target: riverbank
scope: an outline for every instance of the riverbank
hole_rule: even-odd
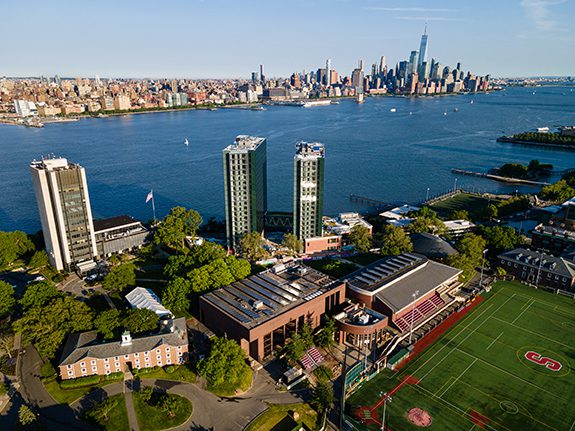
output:
[[[563,144],[542,142],[528,141],[514,138],[511,136],[503,136],[496,139],[497,142],[502,143],[509,143],[518,145],[531,146],[554,148],[570,151],[575,151],[575,140],[572,144],[568,143]]]
[[[469,171],[461,169],[452,169],[452,173],[460,175],[479,177],[486,178],[505,183],[512,184],[521,184],[535,186],[544,186],[549,185],[549,183],[523,179],[508,177],[501,176],[492,174],[484,173]]]

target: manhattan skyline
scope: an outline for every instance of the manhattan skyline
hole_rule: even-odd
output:
[[[288,76],[295,71],[313,70],[330,57],[336,70],[351,70],[360,58],[369,64],[385,54],[390,65],[407,58],[410,51],[419,49],[419,38],[426,24],[429,37],[428,58],[440,58],[446,65],[461,61],[464,69],[495,76],[570,75],[575,67],[575,59],[558,53],[569,51],[575,39],[572,17],[575,13],[574,1],[520,0],[505,2],[485,1],[481,5],[465,4],[449,0],[437,2],[411,1],[399,3],[381,0],[292,1],[288,8],[278,2],[249,1],[233,2],[225,0],[209,2],[199,1],[187,2],[171,0],[163,3],[161,11],[149,2],[78,4],[61,1],[46,4],[33,1],[25,7],[15,1],[3,6],[9,16],[25,16],[29,31],[25,31],[13,20],[5,24],[5,33],[18,35],[18,42],[4,46],[4,61],[0,65],[0,76],[37,76],[41,75],[117,77],[247,78],[257,65],[264,64],[267,76]]]

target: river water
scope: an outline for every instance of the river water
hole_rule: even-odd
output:
[[[575,91],[561,87],[515,88],[487,94],[419,98],[373,97],[360,105],[351,100],[341,100],[341,104],[309,108],[291,107],[268,107],[266,111],[229,109],[170,112],[81,120],[77,122],[48,124],[42,129],[0,125],[0,230],[37,231],[40,227],[28,165],[31,160],[52,153],[83,165],[86,169],[94,218],[126,214],[145,220],[151,219],[151,205],[144,202],[147,194],[153,187],[158,217],[164,215],[172,206],[181,205],[196,209],[205,217],[223,218],[223,179],[221,150],[239,134],[262,136],[268,138],[268,205],[270,210],[290,211],[293,203],[293,164],[294,144],[299,140],[323,142],[326,146],[325,215],[363,208],[349,201],[349,194],[356,194],[388,202],[416,202],[425,198],[428,187],[432,195],[452,189],[457,178],[457,187],[492,192],[512,192],[518,188],[479,178],[456,176],[450,172],[453,167],[483,171],[507,162],[528,163],[532,158],[552,164],[558,169],[575,168],[575,152],[562,151],[497,143],[495,139],[503,133],[509,134],[546,126],[550,127],[575,123]],[[519,191],[535,191],[533,187],[520,187]],[[191,142],[188,148],[182,144],[185,137]]]

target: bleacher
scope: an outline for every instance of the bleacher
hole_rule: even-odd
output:
[[[313,348],[308,349],[300,361],[306,370],[313,368],[319,365],[324,359],[320,352],[318,351],[316,347],[311,347]]]
[[[402,332],[408,331],[412,322],[415,327],[419,321],[432,314],[438,309],[442,307],[445,303],[439,296],[433,295],[432,297],[419,304],[417,307],[411,310],[400,318],[393,321]]]

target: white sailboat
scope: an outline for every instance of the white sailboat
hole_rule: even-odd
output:
[[[188,138],[185,138],[184,143],[185,146],[189,146],[189,143]]]

